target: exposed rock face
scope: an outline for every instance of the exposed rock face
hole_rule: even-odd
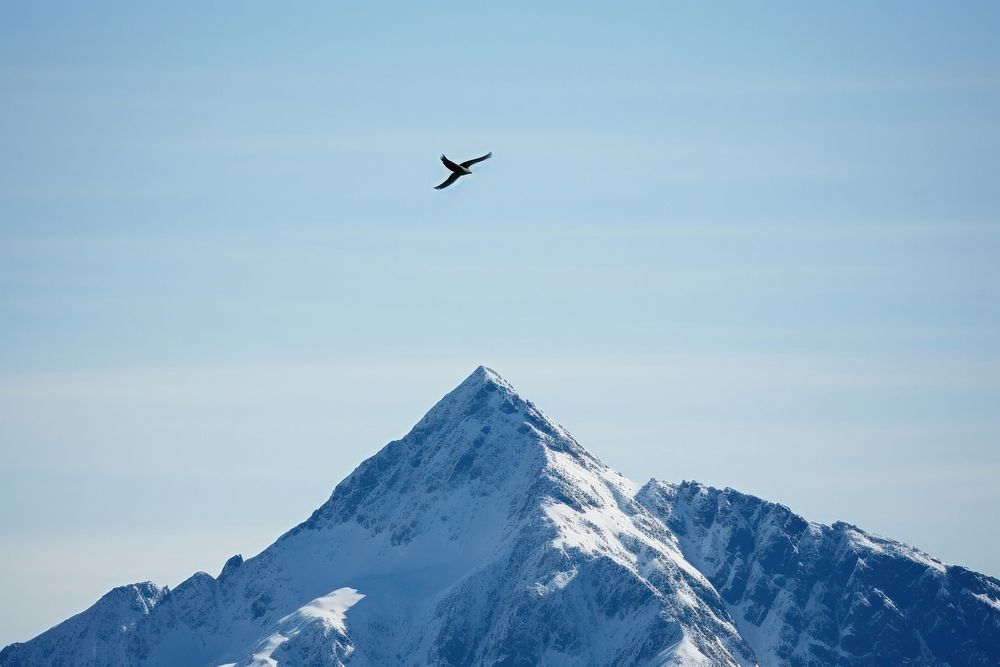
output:
[[[1000,581],[957,566],[949,566],[908,545],[876,537],[844,522],[826,526],[807,522],[785,507],[728,489],[720,490],[689,482],[675,486],[653,480],[640,491],[637,498],[661,518],[678,539],[685,557],[708,577],[723,598],[743,637],[751,643],[761,664],[816,665],[900,665],[907,664],[1000,665]]]

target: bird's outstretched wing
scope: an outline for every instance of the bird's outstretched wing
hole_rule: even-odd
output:
[[[492,152],[490,152],[485,155],[480,157],[468,160],[461,163],[461,166],[467,168],[477,163],[488,159],[492,156]]]
[[[441,158],[442,163],[450,170],[455,173],[460,174],[464,173],[462,168],[460,166],[449,159],[442,153]]]
[[[443,189],[451,185],[459,179],[460,175],[459,173],[451,173],[445,181],[433,188],[437,190]]]

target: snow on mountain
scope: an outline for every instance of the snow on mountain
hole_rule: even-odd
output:
[[[131,634],[139,621],[148,616],[169,591],[150,582],[144,582],[114,588],[89,608],[36,637],[27,644],[14,644],[0,651],[0,665],[49,665],[53,667],[68,667],[105,664],[102,657],[116,654],[124,644],[124,639]]]
[[[199,572],[169,592],[147,584],[117,589],[88,610],[28,642],[0,651],[0,665],[227,665],[231,666],[316,665],[676,665],[865,664],[865,657],[906,656],[911,663],[993,655],[999,618],[997,581],[957,568],[949,568],[907,547],[843,526],[812,526],[779,506],[690,484],[675,487],[653,481],[641,490],[591,455],[493,371],[481,367],[442,400],[405,436],[362,463],[311,516],[252,559],[231,558],[217,579]],[[106,603],[107,598],[132,587],[142,604]],[[961,617],[950,618],[947,604],[961,605]],[[978,636],[964,626],[977,622]]]
[[[836,665],[1000,665],[1000,580],[946,564],[908,545],[877,537],[843,522],[828,526],[809,523],[785,507],[728,489],[719,490],[688,481],[676,486],[652,480],[640,492],[637,498],[657,515],[678,538],[684,556],[710,579],[722,596],[740,632],[751,645],[762,664]]]
[[[330,664],[340,664],[352,654],[354,648],[347,642],[346,611],[365,596],[350,588],[343,588],[316,599],[280,620],[276,625],[274,633],[264,638],[239,667],[275,667],[280,664],[315,664],[319,656],[327,656]]]

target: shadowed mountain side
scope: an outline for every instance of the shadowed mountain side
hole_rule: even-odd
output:
[[[913,547],[871,535],[845,522],[827,526],[807,522],[786,507],[729,489],[719,490],[693,482],[671,485],[653,480],[640,491],[638,499],[661,518],[677,537],[685,557],[709,578],[724,599],[743,637],[749,640],[762,664],[823,665],[919,664],[1000,665],[1000,581],[957,566],[949,566]]]

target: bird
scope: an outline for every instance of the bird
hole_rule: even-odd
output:
[[[461,177],[472,173],[470,167],[475,164],[490,158],[492,155],[492,151],[482,156],[459,163],[455,163],[442,154],[440,159],[445,166],[452,172],[446,180],[433,188],[439,190],[443,189],[451,185]]]

